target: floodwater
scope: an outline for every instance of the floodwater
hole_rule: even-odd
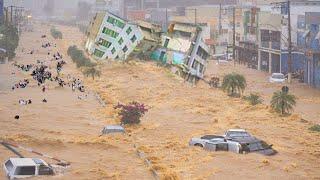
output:
[[[76,93],[72,93],[71,88],[58,88],[53,84],[49,84],[49,89],[47,93],[42,93],[35,83],[25,89],[14,91],[2,89],[0,95],[1,128],[0,133],[0,138],[8,141],[17,143],[71,162],[71,166],[65,174],[53,177],[61,179],[125,179],[154,179],[149,169],[137,155],[134,146],[145,153],[147,157],[152,163],[152,168],[159,172],[162,179],[232,179],[236,177],[240,179],[320,179],[320,152],[319,133],[311,133],[308,129],[314,121],[303,121],[299,111],[288,117],[280,117],[269,109],[268,103],[252,107],[241,99],[231,98],[218,89],[212,89],[202,82],[195,86],[184,83],[182,79],[172,74],[167,70],[151,62],[131,61],[127,63],[107,62],[103,63],[101,68],[102,76],[94,80],[85,77],[85,86],[98,93],[106,103],[106,107],[102,108],[91,94],[87,100],[79,100]],[[194,147],[189,147],[188,142],[192,137],[208,134],[221,134],[229,128],[245,128],[252,134],[264,140],[273,146],[279,153],[271,157],[254,154],[241,155],[227,152],[210,152]],[[99,137],[100,131],[104,125],[120,123],[113,106],[119,102],[125,103],[135,101],[146,104],[149,108],[140,125],[126,127],[127,135],[105,136]],[[68,64],[63,68],[63,75],[69,74],[84,79],[70,59],[66,57],[67,48],[74,44],[83,45],[83,36],[76,28],[63,26],[56,26],[63,34],[64,39],[53,41],[49,36],[49,41],[57,43],[57,50],[62,52]],[[37,24],[35,32],[22,34],[21,44],[26,49],[39,49],[39,58],[46,59],[47,50],[40,49],[41,43],[46,40],[39,38],[44,33],[48,34],[49,26]],[[11,77],[10,72],[15,71],[17,78],[21,79],[29,76],[19,72],[11,65],[2,65],[1,70],[9,69],[8,73],[2,73],[1,77]],[[37,57],[23,53],[18,53],[17,62],[26,63],[34,62]],[[249,91],[257,89],[252,83],[257,76],[265,79],[266,75],[247,70],[255,76],[248,77]],[[1,162],[14,155],[0,146],[0,158]],[[33,98],[33,104],[21,107],[17,102],[19,98]],[[272,89],[263,91],[266,97],[271,95]],[[45,96],[48,100],[48,104],[42,104],[41,100]],[[13,120],[16,113],[21,116],[20,120]],[[289,88],[296,94],[300,96],[293,88]],[[320,97],[316,95],[312,100]],[[4,177],[2,170],[0,177]]]

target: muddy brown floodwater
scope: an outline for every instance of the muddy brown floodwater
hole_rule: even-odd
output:
[[[106,103],[106,107],[101,108],[96,100],[91,94],[87,100],[77,100],[77,93],[72,93],[71,88],[58,88],[53,84],[49,84],[49,89],[47,93],[43,94],[33,81],[30,87],[13,91],[5,88],[9,80],[1,80],[0,109],[1,114],[0,119],[1,126],[0,138],[24,145],[71,162],[71,166],[64,175],[57,176],[61,179],[137,179],[153,179],[151,172],[141,159],[137,157],[134,146],[145,153],[152,163],[152,168],[160,172],[163,179],[235,179],[302,179],[320,179],[320,134],[311,132],[308,129],[314,121],[303,121],[299,111],[288,117],[280,117],[271,111],[267,104],[258,105],[253,107],[242,100],[228,97],[221,91],[217,89],[210,89],[207,85],[200,82],[196,87],[184,83],[182,79],[172,74],[167,70],[151,62],[143,62],[133,61],[128,63],[104,62],[101,68],[102,73],[101,77],[94,80],[85,77],[85,86],[89,86],[90,90],[98,93]],[[269,142],[279,153],[274,156],[268,157],[257,154],[250,154],[242,155],[226,152],[210,152],[197,148],[188,146],[188,142],[192,137],[207,134],[221,134],[229,128],[244,128],[256,136]],[[141,125],[126,127],[127,135],[106,136],[98,137],[103,125],[119,123],[119,119],[112,107],[119,102],[126,103],[131,101],[136,101],[147,104],[150,109],[142,119]],[[37,58],[48,59],[46,55],[47,51],[40,48],[42,41],[41,34],[45,33],[49,36],[49,26],[38,24],[35,32],[23,33],[16,61],[23,63],[34,62]],[[66,55],[67,48],[71,45],[82,45],[84,37],[76,28],[63,26],[56,26],[63,34],[63,39],[54,41],[50,36],[48,41],[57,43],[57,50],[63,54],[68,64],[63,68],[63,73],[83,78],[80,72]],[[18,71],[12,65],[0,65],[0,77],[21,79],[29,76]],[[20,107],[17,102],[19,98],[32,98],[34,103],[29,106]],[[13,154],[0,146],[0,157],[1,163]],[[38,56],[21,53],[22,46],[26,49],[39,49]],[[256,88],[250,83],[255,79],[249,77],[249,91]],[[40,101],[43,96],[47,97],[48,103],[43,105]],[[14,120],[14,114],[20,114],[20,120]],[[16,75],[11,75],[12,71],[16,71]],[[317,93],[313,99],[320,97]],[[266,98],[271,95],[266,92]],[[4,177],[2,170],[0,176]]]

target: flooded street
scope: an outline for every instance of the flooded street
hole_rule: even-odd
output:
[[[256,93],[260,94],[264,100],[264,104],[269,105],[272,96],[275,91],[281,90],[282,86],[289,86],[290,92],[298,97],[296,106],[294,112],[302,116],[302,118],[308,121],[319,124],[320,122],[320,90],[311,87],[305,84],[297,82],[295,79],[292,84],[284,83],[285,84],[277,83],[270,83],[269,80],[270,74],[265,72],[252,69],[246,67],[242,65],[237,64],[234,66],[233,62],[231,62],[220,64],[218,64],[213,60],[209,62],[209,67],[208,65],[207,75],[219,76],[222,81],[224,75],[229,74],[227,73],[237,72],[244,75],[247,81],[247,88],[244,94]]]
[[[46,42],[57,43],[57,48],[51,48],[50,52],[58,51],[63,54],[66,63],[62,71],[63,78],[68,74],[84,80],[84,84],[89,92],[88,98],[84,100],[79,100],[77,92],[72,92],[70,87],[61,88],[54,83],[49,82],[47,92],[43,93],[28,73],[23,73],[10,64],[0,65],[1,71],[1,77],[9,80],[1,80],[0,107],[1,116],[0,121],[0,139],[17,143],[65,160],[72,163],[64,174],[43,179],[118,179],[153,179],[152,173],[142,160],[137,156],[135,147],[144,152],[152,164],[152,168],[160,172],[162,179],[231,179],[235,176],[239,179],[320,179],[320,152],[319,133],[313,133],[307,129],[315,122],[319,122],[319,95],[317,91],[294,85],[290,87],[290,91],[299,97],[297,110],[292,116],[282,117],[272,112],[266,104],[252,106],[243,100],[229,97],[221,90],[209,88],[207,84],[201,82],[195,87],[186,83],[179,77],[170,73],[170,71],[151,62],[132,61],[127,63],[109,62],[104,62],[101,71],[101,77],[94,80],[90,77],[85,79],[66,54],[69,45],[83,45],[83,36],[77,28],[55,25],[63,34],[63,40],[53,40],[49,34],[50,26],[37,24],[34,32],[26,32],[22,34],[15,61],[25,64],[34,63],[38,59],[49,61],[48,50],[41,48],[41,44]],[[237,154],[229,152],[211,152],[195,147],[191,147],[187,144],[191,138],[207,134],[222,134],[229,128],[243,128],[272,145],[278,151],[277,155],[269,157],[253,153],[249,154]],[[149,108],[140,125],[126,127],[127,135],[111,135],[99,137],[101,129],[108,124],[119,124],[119,119],[113,107],[119,102],[125,103],[135,101],[146,104]],[[267,105],[273,91],[282,86],[269,85],[265,74],[243,68],[231,69],[223,68],[216,72],[214,65],[208,68],[209,73],[221,75],[232,70],[244,73],[248,81],[248,89],[246,93],[256,91],[262,94]],[[31,82],[28,88],[11,91],[11,83],[28,77]],[[0,161],[3,162],[14,154],[0,146]],[[17,102],[21,98],[31,98],[33,103],[23,107]],[[97,92],[106,103],[106,107],[101,107],[93,94]],[[34,56],[26,53],[32,50],[36,50]],[[41,103],[43,98],[47,98],[48,104]],[[16,114],[21,115],[19,120],[13,119]],[[41,34],[47,34],[48,38],[42,39]],[[300,114],[308,121],[302,121]],[[3,171],[0,171],[0,177],[4,177]],[[25,152],[25,156],[35,156]],[[313,110],[308,108],[304,106],[312,106]]]
[[[72,92],[71,87],[59,87],[57,83],[48,81],[45,85],[49,86],[44,94],[30,75],[31,72],[23,72],[9,63],[0,65],[1,78],[0,107],[1,116],[0,119],[0,139],[16,143],[43,153],[68,161],[72,164],[63,175],[58,175],[58,179],[72,179],[75,177],[80,177],[80,179],[92,179],[117,178],[126,179],[130,178],[137,179],[149,179],[153,177],[145,166],[143,161],[138,158],[131,143],[129,138],[113,136],[111,137],[98,137],[105,124],[105,119],[95,117],[96,111],[100,109],[101,107],[95,97],[93,92],[89,92],[88,98],[83,100],[78,100],[79,92]],[[53,53],[59,51],[60,53],[65,49],[58,47],[65,43],[54,41],[49,32],[50,26],[37,24],[34,32],[27,32],[22,34],[19,46],[17,50],[17,56],[14,60],[22,64],[27,64],[36,63],[37,60],[45,60],[54,72],[55,62],[50,62]],[[63,54],[67,63],[64,67],[62,76],[65,77],[69,74],[74,77],[83,78],[80,72],[76,70],[74,65],[67,55]],[[11,90],[11,86],[24,78],[28,78],[31,82],[26,88]],[[3,162],[9,158],[16,156],[1,145],[0,150],[0,161]],[[77,33],[68,37],[62,41],[76,42],[83,35],[76,29],[71,29]],[[32,104],[26,105],[21,105],[18,103],[19,99],[32,99]],[[41,45],[49,42],[52,44],[57,43],[57,48],[41,48]],[[36,154],[31,154],[25,151],[20,152],[27,157],[34,157]],[[4,178],[4,171],[0,171],[0,178]],[[14,119],[14,115],[20,115],[20,120]],[[41,39],[42,34],[47,34],[47,38]],[[32,50],[36,52],[32,55],[28,53]],[[46,103],[41,102],[44,98],[49,102]],[[44,158],[47,162],[54,163],[48,159]],[[48,50],[51,54],[49,57]]]

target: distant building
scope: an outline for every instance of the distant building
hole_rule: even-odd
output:
[[[305,15],[305,26],[306,30],[303,37],[302,38],[304,42],[304,46],[303,45],[300,47],[304,47],[306,59],[305,63],[304,74],[305,82],[315,87],[320,88],[320,12],[307,12]]]

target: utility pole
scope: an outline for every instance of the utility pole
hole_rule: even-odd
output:
[[[222,13],[221,15],[222,11],[221,13],[222,9],[222,6],[220,2],[219,7],[219,35],[221,35],[222,24],[221,20],[222,22],[221,17],[222,19]]]
[[[10,15],[11,13],[10,23],[12,26],[13,20],[13,6],[10,6]]]
[[[194,11],[195,11],[194,15],[195,13],[195,18],[194,16],[195,20],[195,25],[197,25],[197,9],[195,7]]]
[[[290,4],[290,0],[287,1],[288,15],[288,82],[291,83],[292,81],[292,50],[291,33],[291,19]]]
[[[165,26],[166,30],[168,30],[168,9],[166,7],[166,13]]]
[[[235,49],[236,35],[235,30],[236,26],[235,21],[235,7],[233,7],[233,55],[234,67],[235,65]]]

